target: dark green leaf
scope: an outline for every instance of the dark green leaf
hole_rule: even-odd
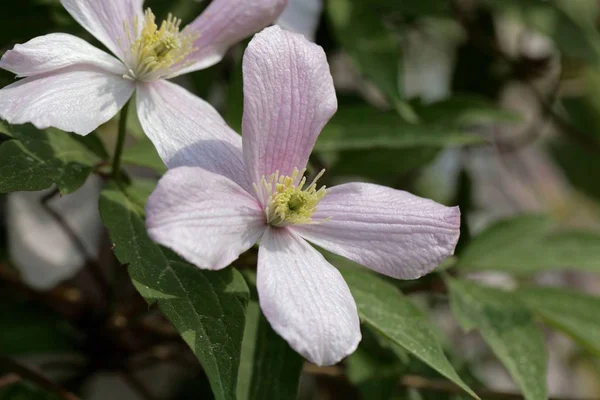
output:
[[[376,334],[367,326],[362,326],[362,339],[356,351],[348,357],[346,361],[348,378],[351,383],[357,386],[365,399],[375,400],[379,399],[384,400],[390,399],[398,389],[398,377],[404,373],[409,362],[409,356],[405,350]]]
[[[513,112],[500,108],[489,101],[483,98],[475,96],[458,95],[445,100],[431,104],[413,104],[415,110],[424,124],[459,128],[463,129],[474,125],[490,123],[508,123],[522,121],[521,117]]]
[[[245,313],[249,292],[242,276],[231,267],[222,271],[206,271],[200,270],[182,261],[172,252],[162,249],[151,241],[147,234],[143,221],[136,213],[139,207],[134,204],[121,192],[114,188],[108,188],[101,194],[100,205],[101,215],[113,241],[115,254],[121,263],[129,265],[129,273],[136,288],[149,303],[158,303],[159,308],[175,327],[203,365],[217,399],[235,399],[237,379],[245,320]]]
[[[38,130],[31,125],[21,125],[10,128],[13,140],[7,140],[0,144],[0,193],[16,191],[32,191],[46,189],[55,184],[62,194],[67,194],[73,192],[83,185],[95,165],[102,160],[93,149],[92,139],[77,138],[72,134],[50,129],[43,131]]]
[[[0,400],[62,400],[62,397],[56,394],[44,390],[26,381],[21,381],[0,389]]]
[[[326,3],[328,15],[334,29],[334,33],[341,46],[349,53],[360,72],[368,78],[391,100],[395,103],[401,100],[399,84],[399,73],[400,47],[390,30],[385,28],[381,20],[370,5],[366,2],[349,0],[331,0]]]
[[[6,302],[0,305],[0,326],[2,326],[2,333],[0,337],[0,354],[9,356],[46,353],[54,353],[74,350],[76,345],[76,336],[72,327],[64,320],[53,313],[26,303],[16,302]]]
[[[535,314],[539,315],[546,323],[568,334],[584,347],[600,357],[600,319],[600,298],[560,288],[528,287],[518,291],[519,298],[527,304]]]
[[[368,271],[356,268],[345,268],[341,271],[351,290],[356,301],[360,317],[362,322],[386,337],[395,344],[405,349],[413,355],[465,390],[474,397],[478,398],[475,394],[460,378],[444,354],[442,347],[431,325],[419,309],[407,298],[402,295],[395,287]]]
[[[524,394],[526,400],[547,400],[546,377],[546,367],[547,359],[543,335],[535,323],[533,316],[523,303],[519,302],[514,294],[496,289],[478,286],[472,282],[452,279],[448,279],[452,310],[457,319],[465,331],[469,331],[475,328],[480,331],[484,339],[507,369]]]
[[[553,156],[562,169],[572,185],[586,195],[598,200],[600,200],[600,188],[596,173],[590,173],[590,171],[600,171],[600,158],[597,151],[592,148],[581,146],[577,144],[560,141],[553,146],[551,150]],[[590,128],[594,125],[588,125]]]
[[[303,358],[296,353],[282,338],[273,331],[265,317],[261,313],[259,317],[254,354],[252,378],[248,399],[254,400],[271,399],[292,400],[296,399],[299,380],[303,365]]]
[[[474,270],[499,270],[506,271],[516,274],[529,274],[545,270],[556,269],[576,269],[600,272],[600,233],[588,231],[560,230],[549,217],[531,215],[526,215],[501,221],[493,225],[476,237],[472,241],[459,258],[458,266],[463,269]]]

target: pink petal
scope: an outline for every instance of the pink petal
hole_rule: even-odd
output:
[[[181,74],[207,68],[219,62],[223,57],[228,48],[245,38],[274,22],[286,6],[288,0],[245,0],[241,2],[237,0],[214,0],[200,16],[186,27],[186,31],[193,31],[198,37],[195,43],[196,51],[187,58],[193,63],[177,73]]]
[[[305,167],[315,142],[321,130],[337,109],[337,102],[333,82],[325,54],[322,48],[310,42],[300,35],[286,32],[275,26],[267,29],[256,35],[247,48],[243,61],[244,83],[244,95],[243,136],[245,161],[254,182],[277,171],[284,175],[290,175],[295,167],[300,170]]]
[[[256,243],[266,228],[264,213],[256,200],[242,188],[227,178],[196,167],[180,167],[168,171],[160,181],[156,189],[149,198],[146,209],[148,231],[153,240],[175,251],[190,262],[203,269],[217,270],[226,267]]]
[[[358,183],[351,183],[329,188],[312,219],[319,220],[330,217],[329,221],[313,225],[293,226],[294,231],[313,243],[328,250],[361,264],[377,272],[399,279],[416,279],[430,272],[447,257],[453,254],[460,232],[460,212],[458,207],[447,207],[430,200],[421,198],[406,192],[372,184]]]
[[[0,61],[0,68],[8,70],[20,77],[30,76],[54,71],[63,68],[79,64],[98,67],[106,71],[119,75],[127,74],[127,68],[117,59],[76,36],[60,33],[41,36],[33,39],[24,44],[19,44],[5,53]]]
[[[137,100],[137,109],[140,122],[147,136],[151,139],[164,162],[170,168],[182,166],[197,166],[227,177],[246,189],[251,190],[246,170],[243,162],[241,137],[228,126],[216,110],[208,103],[179,86],[167,81],[158,81],[150,83],[138,83]]]
[[[82,135],[86,135],[113,117],[130,98],[135,88],[133,82],[116,75],[95,68],[78,66],[62,69],[58,71],[26,78],[7,86],[0,90],[0,117],[12,124],[32,123],[40,129],[52,127]]]
[[[60,0],[62,5],[71,15],[74,19],[108,48],[112,52],[124,61],[125,51],[129,46],[128,34],[133,38],[136,35],[134,22],[137,17],[140,25],[143,23],[143,12],[142,10],[143,0]],[[129,33],[125,28],[125,23],[127,23]]]
[[[310,361],[318,365],[333,365],[354,351],[361,339],[360,326],[356,305],[347,285],[338,271],[324,259],[322,255],[302,239],[285,229],[269,228],[263,237],[259,251],[257,286],[261,309],[274,330],[288,342],[291,347]]]

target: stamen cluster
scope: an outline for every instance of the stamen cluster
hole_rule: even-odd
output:
[[[146,9],[141,32],[139,28],[139,22],[137,17],[134,21],[133,32],[140,32],[136,38],[131,38],[131,32],[126,21],[125,27],[128,37],[130,59],[128,63],[130,78],[139,80],[150,81],[167,77],[174,72],[172,68],[181,69],[186,65],[185,60],[188,55],[194,51],[193,45],[196,38],[193,34],[180,33],[181,20],[169,14],[167,20],[163,21],[159,29],[155,22],[155,16],[150,9]]]
[[[320,201],[326,194],[326,189],[323,185],[318,191],[316,181],[323,175],[324,170],[317,175],[310,185],[304,188],[307,178],[303,176],[306,170],[299,171],[297,168],[294,168],[292,175],[288,176],[279,175],[278,171],[266,178],[264,176],[258,184],[254,183],[254,188],[260,198],[266,198],[265,207],[264,207],[268,225],[279,227],[297,224],[308,224],[317,223],[323,221],[313,221],[312,217]]]

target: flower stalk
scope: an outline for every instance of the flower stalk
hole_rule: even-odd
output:
[[[126,133],[127,122],[129,107],[131,100],[125,104],[120,113],[120,117],[119,124],[117,141],[115,149],[113,156],[112,169],[112,176],[114,180],[118,182],[120,180],[121,160],[125,141]]]

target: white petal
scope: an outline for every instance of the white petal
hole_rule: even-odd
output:
[[[49,72],[79,64],[98,67],[108,72],[119,75],[123,75],[127,73],[125,65],[115,58],[85,41],[75,36],[61,33],[57,33],[38,37],[31,40],[24,44],[19,44],[5,53],[0,61],[0,68],[8,70],[20,77],[30,76]]]
[[[179,167],[168,171],[160,181],[156,189],[149,198],[146,208],[147,214],[147,224],[149,235],[157,242],[172,249],[190,262],[203,269],[220,269],[227,266],[256,243],[266,228],[264,212],[255,198],[231,180],[220,175],[196,167]]]
[[[72,240],[41,205],[41,198],[48,194],[50,190],[35,192],[18,192],[10,194],[7,199],[7,215],[8,248],[11,260],[18,268],[27,284],[40,289],[48,289],[65,280],[74,277],[85,264],[85,257],[74,244]],[[89,256],[97,258],[103,235],[103,228],[98,211],[97,202],[102,185],[101,179],[92,176],[83,187],[71,194],[53,199],[49,202],[49,206],[60,215],[83,243]]]
[[[220,61],[229,47],[274,22],[283,10],[288,0],[213,0],[203,13],[185,28],[185,32],[191,32],[198,37],[194,45],[197,50],[186,59],[192,64],[177,72],[178,75],[210,67]]]
[[[288,5],[278,20],[277,24],[287,30],[304,35],[309,40],[314,41],[323,6],[322,0],[290,0]]]
[[[254,183],[278,170],[281,175],[290,176],[295,168],[301,170],[305,167],[315,142],[323,127],[337,109],[337,99],[325,53],[321,47],[309,42],[300,35],[284,31],[277,26],[266,29],[256,35],[247,48],[243,61],[244,83],[243,146],[245,161]]]
[[[216,110],[208,103],[179,86],[167,81],[157,81],[150,83],[139,84],[137,94],[137,109],[140,122],[146,134],[152,141],[162,159],[169,168],[184,166],[196,166],[226,176],[248,190],[251,188],[243,161],[241,137],[229,127]]]
[[[333,365],[354,351],[361,339],[359,319],[355,302],[346,283],[339,272],[323,258],[323,256],[302,239],[285,229],[269,228],[263,237],[259,251],[257,286],[261,309],[275,331],[280,335],[298,352],[316,365]]]
[[[144,0],[60,0],[62,5],[71,15],[74,19],[101,42],[111,51],[123,61],[125,52],[129,46],[129,37],[134,38],[136,33],[134,21],[137,17],[139,25],[143,23],[143,15],[142,6]],[[127,22],[128,32],[124,28]]]
[[[319,205],[317,211],[313,216],[313,220],[331,219],[320,224],[294,226],[293,230],[306,239],[323,248],[352,260],[378,272],[398,279],[416,279],[428,273],[447,257],[452,255],[460,234],[460,212],[458,207],[447,207],[428,199],[421,198],[406,192],[372,184],[360,183],[350,183],[327,189],[327,193]]]
[[[116,75],[94,68],[70,67],[58,71],[26,78],[18,81],[0,90],[0,117],[12,124],[32,123],[40,129],[52,127],[82,135],[86,135],[113,117],[130,98],[135,88],[133,82]]]

